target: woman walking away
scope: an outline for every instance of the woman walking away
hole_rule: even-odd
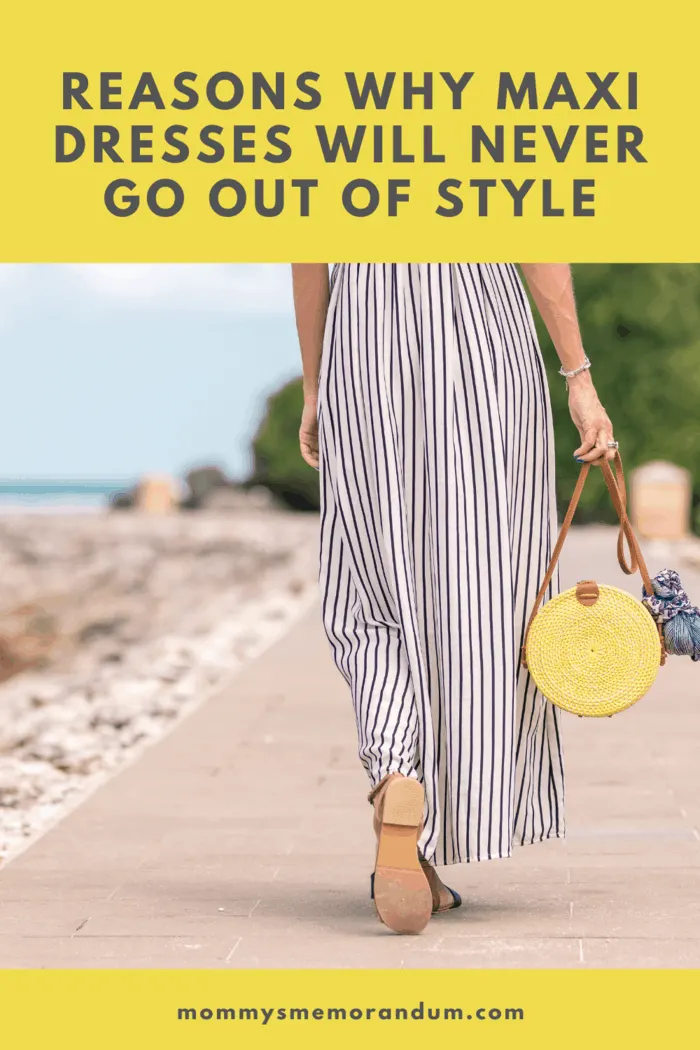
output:
[[[335,661],[350,688],[356,717],[360,759],[369,777],[378,845],[372,892],[380,919],[396,933],[419,933],[434,913],[459,906],[459,896],[442,883],[432,863],[445,865],[508,857],[514,846],[564,835],[562,754],[558,710],[544,700],[518,659],[525,623],[556,538],[553,432],[546,376],[527,297],[516,264],[335,264],[292,265],[296,317],[303,364],[305,402],[300,432],[302,456],[321,472],[321,580],[323,620]],[[596,394],[581,340],[568,264],[532,264],[521,268],[557,351],[568,386],[571,416],[580,434],[578,458],[589,463],[615,455],[611,423]],[[556,575],[547,597],[559,588]]]

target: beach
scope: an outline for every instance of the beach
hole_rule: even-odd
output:
[[[242,492],[228,509],[162,514],[52,508],[42,514],[19,509],[0,515],[0,634],[29,658],[29,665],[0,683],[0,862],[18,852],[103,780],[159,738],[238,669],[283,634],[316,597],[317,516],[281,510]],[[41,619],[40,645],[17,634]]]

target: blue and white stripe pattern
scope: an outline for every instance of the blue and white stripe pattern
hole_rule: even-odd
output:
[[[360,757],[373,786],[392,771],[420,778],[426,790],[426,824],[419,844],[426,858],[446,864],[509,856],[513,845],[564,836],[563,777],[558,710],[543,698],[518,660],[526,619],[544,573],[556,533],[552,420],[546,378],[527,297],[514,264],[337,264],[333,267],[319,391],[319,435],[322,497],[321,578],[324,623],[337,666],[350,686],[356,715]]]

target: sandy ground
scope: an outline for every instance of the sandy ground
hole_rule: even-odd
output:
[[[25,602],[36,601],[47,611],[61,635],[47,666],[22,673],[0,685],[0,859],[13,855],[103,779],[168,730],[224,680],[287,630],[316,596],[317,517],[251,506],[227,512],[193,512],[161,517],[131,513],[15,514],[0,518],[0,608],[4,613]]]

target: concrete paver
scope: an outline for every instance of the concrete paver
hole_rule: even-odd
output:
[[[354,721],[345,685],[332,664],[316,611],[134,764],[104,786],[0,873],[0,967],[537,967],[700,967],[700,777],[700,666],[671,657],[648,698],[613,720],[564,719],[568,839],[517,848],[512,859],[449,868],[445,877],[464,895],[464,908],[435,918],[419,938],[396,938],[378,923],[367,895],[374,845],[365,777],[357,759]],[[613,532],[602,529],[574,530],[561,563],[563,586],[594,576],[638,593],[638,578],[625,579],[615,565]],[[689,594],[700,597],[700,575],[681,569]],[[649,558],[652,572],[664,567]]]

